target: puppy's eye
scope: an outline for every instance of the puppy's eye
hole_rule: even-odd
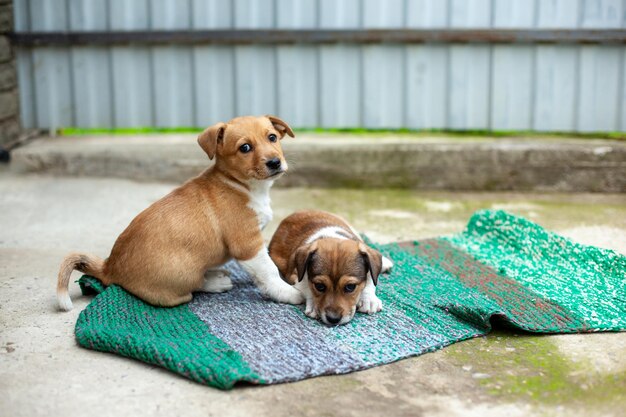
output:
[[[277,138],[278,137],[274,134],[270,134],[268,137],[271,143],[272,142],[276,142]]]
[[[251,151],[252,149],[252,147],[248,144],[244,144],[239,147],[239,151],[243,153],[247,153]]]
[[[356,289],[356,285],[354,284],[347,284],[346,286],[345,284],[344,291],[347,293],[351,293]]]
[[[321,283],[315,283],[315,289],[320,292],[325,292],[327,286]]]

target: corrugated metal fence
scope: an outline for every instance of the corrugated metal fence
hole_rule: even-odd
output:
[[[361,127],[372,128],[533,130],[546,131],[626,131],[625,49],[623,45],[439,44],[338,44],[296,45],[138,45],[46,47],[19,47],[18,60],[22,120],[26,127],[154,127],[203,126],[241,114],[276,114],[298,127]],[[94,31],[195,29],[276,28],[624,28],[626,20],[626,0],[169,0],[15,0],[16,31]]]

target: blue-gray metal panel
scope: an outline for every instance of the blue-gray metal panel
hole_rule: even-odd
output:
[[[578,85],[579,91],[578,98],[577,131],[605,131],[616,130],[620,128],[620,111],[621,103],[619,91],[623,82],[622,78],[621,65],[624,47],[597,46],[580,46],[578,54]],[[626,0],[583,0],[580,20],[580,26],[586,28],[616,28],[623,27],[626,4]]]
[[[293,29],[313,29],[317,27],[318,23],[318,9],[316,0],[276,0],[276,28]]]
[[[235,101],[235,77],[234,56],[232,48],[220,46],[200,46],[194,48],[194,67],[195,113],[194,125],[204,127],[220,121],[227,121],[236,116]]]
[[[274,0],[270,1],[264,0],[234,0],[234,27],[241,28],[271,28],[275,26],[276,16],[276,12],[274,9]]]
[[[626,5],[624,0],[583,0],[582,16],[581,27],[586,28],[596,28],[600,27],[605,28],[621,28],[624,24],[624,12],[626,9]]]
[[[581,0],[537,0],[537,19],[536,26],[542,28],[575,28],[579,27],[579,22],[581,14]]]
[[[320,47],[320,91],[321,125],[330,128],[357,127],[362,125],[361,116],[362,94],[361,82],[362,78],[361,52],[359,46],[347,45],[331,45]]]
[[[533,129],[553,131],[571,131],[576,129],[577,100],[579,96],[578,75],[579,47],[562,45],[541,45],[536,47],[535,76],[533,110]],[[537,5],[537,18],[536,27],[541,28],[552,28],[556,27],[571,28],[579,27],[582,14],[582,0],[538,0]]]
[[[150,5],[150,28],[155,30],[164,29],[187,29],[191,27],[191,5],[189,0],[151,0]]]
[[[535,26],[536,6],[537,1],[541,2],[543,0],[494,0],[493,7],[493,18],[492,27],[497,28],[531,28]]]
[[[450,62],[448,112],[448,127],[452,129],[485,129],[489,127],[490,92],[490,62],[491,48],[486,46],[470,45],[452,45],[450,49]]]
[[[67,0],[59,0],[55,1],[45,0],[29,0],[30,24],[30,30],[35,31],[46,31],[67,30],[69,26],[68,5]]]
[[[449,67],[448,62],[448,47],[441,45],[417,45],[407,47],[406,94],[407,107],[406,112],[406,127],[417,129],[428,129],[437,128],[441,129],[447,127],[447,100],[448,96],[447,89]]]
[[[192,126],[194,122],[194,93],[192,85],[193,77],[192,48],[187,46],[170,45],[152,47],[152,59],[154,112],[155,124],[159,127]],[[151,29],[185,29],[191,26],[191,5],[189,0],[151,0]]]
[[[449,62],[449,47],[445,45],[406,45],[406,77],[405,81],[406,99],[406,127],[414,129],[422,129],[443,128],[447,127],[448,95],[448,82],[450,69]],[[412,28],[445,28],[449,26],[450,20],[450,2],[434,0],[415,0],[406,2],[406,26]]]
[[[620,67],[623,49],[619,47],[603,46],[581,46],[580,59],[580,96],[578,110],[578,130],[583,132],[590,131],[613,131],[619,129],[618,117],[620,81]]]
[[[361,47],[356,45],[342,45],[324,45],[319,47],[320,113],[319,118],[323,127],[336,128],[362,126],[362,100],[363,94],[362,87],[362,54]],[[362,9],[360,0],[347,0],[343,1],[329,0],[319,0],[319,19],[318,26],[322,28],[360,28],[362,23]]]
[[[107,48],[81,47],[71,47],[71,57],[73,92],[74,110],[74,124],[81,127],[98,128],[105,128],[113,125],[113,116],[112,111],[113,101],[111,96],[112,92],[110,52]]]
[[[320,28],[335,28],[340,29],[357,28],[361,27],[362,12],[361,11],[361,4],[360,0],[344,0],[340,1],[334,0],[319,0],[319,22],[318,24]]]
[[[144,30],[150,28],[150,16],[151,0],[108,0],[109,8],[109,21],[111,30]]]
[[[307,127],[319,127],[319,50],[318,46],[302,45],[281,45],[276,48],[278,93],[277,102],[278,106],[277,113],[289,123],[294,126]],[[281,29],[316,28],[318,24],[317,0],[278,0],[276,4],[277,27]]]
[[[193,85],[195,104],[194,126],[206,127],[220,121],[226,121],[236,116],[235,103],[235,73],[234,52],[233,48],[222,46],[193,46],[194,81]],[[192,0],[192,29],[224,29],[231,28],[234,22],[233,9],[233,3],[220,0]]]
[[[38,127],[51,129],[53,131],[64,126],[75,126],[73,115],[74,104],[72,100],[72,77],[68,50],[61,48],[46,48],[33,51],[33,59],[35,94],[35,103]]]
[[[491,4],[491,0],[449,0],[449,26],[455,28],[487,28],[491,27],[491,17],[492,13]]]
[[[225,29],[233,27],[233,3],[229,1],[219,0],[191,0],[191,28],[196,29]]]
[[[491,68],[491,103],[490,128],[498,130],[511,130],[524,129],[532,125],[532,107],[534,94],[535,56],[535,46],[507,45],[496,45],[492,47]],[[536,0],[494,0],[494,5],[492,27],[501,28],[534,27],[536,18]]]
[[[578,47],[562,45],[556,46],[537,46],[536,64],[535,100],[533,104],[534,120],[531,128],[541,131],[572,131],[576,129],[576,120],[577,105],[576,101],[578,84],[577,79]]]
[[[32,64],[33,55],[31,50],[17,50],[17,72],[19,87],[19,93],[20,115],[22,126],[26,128],[34,128],[39,127],[37,123],[37,118],[35,112],[35,104],[37,99],[35,95],[34,85],[33,62]]]
[[[363,91],[362,126],[370,128],[386,128],[405,125],[406,97],[405,80],[405,66],[406,48],[402,45],[382,44],[384,45],[363,45],[362,50],[362,66],[363,76],[362,87]],[[405,0],[391,0],[383,2],[375,0],[365,0],[362,4],[363,21],[361,26],[371,28],[402,28],[405,24]]]
[[[363,47],[363,107],[362,126],[369,128],[388,128],[396,126],[404,126],[405,104],[405,83],[404,64],[405,50],[404,46],[388,45],[369,45]]]
[[[111,58],[113,111],[114,127],[145,127],[154,125],[152,77],[153,79],[152,58],[150,48],[138,46],[112,46],[111,51]],[[124,0],[109,0],[109,23],[112,30],[144,30],[150,28],[150,8],[151,2],[147,0],[135,0],[131,2]]]
[[[73,109],[75,104],[72,100],[72,75],[70,63],[70,53],[68,49],[62,48],[33,49],[35,105],[38,127],[49,128],[53,131],[62,126],[71,126],[75,124],[73,117]],[[66,1],[51,2],[44,0],[30,0],[30,29],[34,31],[44,31],[69,30],[69,22],[68,9]]]
[[[69,27],[71,31],[104,31],[108,29],[108,5],[106,1],[94,2],[87,2],[84,0],[65,0],[68,2],[69,18]]]
[[[448,1],[436,0],[408,0],[406,6],[406,26],[410,28],[444,28],[448,26],[449,17],[448,6]]]
[[[450,45],[449,58],[448,118],[448,127],[452,129],[484,129],[489,127],[490,96],[491,46],[477,45]],[[449,23],[452,28],[464,28],[491,27],[491,0],[450,0]]]
[[[318,48],[314,46],[280,46],[277,51],[278,71],[278,108],[277,113],[289,123],[294,126],[305,127],[319,127],[319,100],[318,57]]]
[[[156,124],[153,115],[153,96],[152,81],[151,54],[149,48],[135,47],[112,47],[112,60],[114,109],[114,127],[147,127]]]
[[[534,87],[534,46],[511,46],[506,47],[500,46],[493,46],[493,60],[491,90],[491,128],[497,130],[517,130],[526,129],[532,125],[532,106]]]
[[[93,128],[111,126],[113,122],[112,107],[112,93],[110,53],[109,48],[99,47],[71,47],[70,54],[72,74],[73,110],[74,123],[79,126]],[[107,2],[86,2],[82,0],[69,0],[68,6],[70,31],[104,31],[109,28]]]
[[[31,30],[30,19],[30,0],[18,0],[13,2],[14,18],[14,25],[15,31],[20,32],[26,32]]]
[[[388,0],[384,1],[374,0],[363,0],[362,7],[362,14],[363,18],[361,26],[369,28],[401,28],[405,26],[405,20],[406,16],[405,9],[405,4],[404,0]]]
[[[34,81],[33,55],[31,49],[18,49],[16,52],[16,67],[19,86],[19,90],[20,98],[19,102],[20,106],[20,116],[23,127],[28,128],[33,128],[37,127],[35,108],[36,99]],[[30,31],[30,0],[14,1],[14,25],[16,31]]]
[[[622,58],[620,64],[620,81],[621,85],[619,103],[619,124],[618,129],[622,132],[626,131],[626,54],[622,49]]]
[[[235,47],[236,89],[236,111],[238,115],[254,114],[256,115],[277,113],[277,87],[276,48],[272,46],[264,46],[246,45]],[[234,27],[239,28],[271,28],[275,26],[276,14],[273,1],[255,0],[235,0],[234,17]]]
[[[277,114],[277,93],[275,48],[270,46],[238,46],[235,51],[236,67],[236,110],[238,115],[254,115]]]
[[[193,71],[191,47],[171,46],[161,46],[152,48],[153,78],[153,84],[155,111],[155,125],[161,127],[194,126],[194,102],[192,82],[193,78]]]
[[[264,46],[251,45],[231,47],[199,46],[180,48],[172,46],[146,47],[140,46],[36,48],[17,51],[22,120],[26,126],[55,127],[71,125],[93,127],[110,125],[118,127],[204,125],[245,113],[278,113],[295,126],[351,127],[355,126],[474,129],[478,128],[572,130],[624,129],[624,47],[484,45],[332,45],[312,46],[296,45]],[[97,3],[80,0],[23,0],[14,2],[16,30],[22,31],[154,29],[263,28],[396,28],[400,27],[507,28],[557,27],[614,28],[625,27],[626,0],[392,0],[388,3],[371,0],[231,0],[109,0]]]

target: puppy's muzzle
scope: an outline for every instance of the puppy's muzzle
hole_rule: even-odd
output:
[[[278,170],[281,168],[281,160],[278,158],[274,158],[267,161],[266,160],[266,165],[269,169],[273,171]]]
[[[321,311],[320,317],[319,317],[322,322],[327,325],[332,326],[338,326],[346,324],[352,320],[356,311],[356,307],[353,307],[351,312],[346,314],[342,314],[336,311],[330,310]]]
[[[325,317],[328,324],[335,325],[339,323],[341,321],[342,317],[343,316],[338,315],[334,315],[329,313],[327,313]]]
[[[273,158],[265,162],[265,164],[267,168],[269,173],[269,177],[273,177],[283,173],[287,170],[282,166],[282,162],[280,158]]]

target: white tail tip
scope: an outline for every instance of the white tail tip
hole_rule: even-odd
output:
[[[64,293],[58,293],[57,296],[58,306],[60,310],[64,311],[68,311],[72,310],[73,306],[72,302],[67,292],[62,292]]]

